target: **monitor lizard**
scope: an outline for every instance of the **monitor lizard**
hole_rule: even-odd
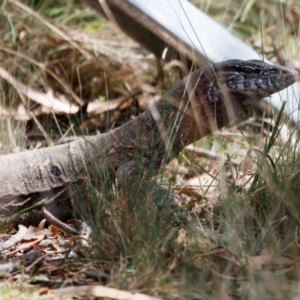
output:
[[[72,199],[76,192],[76,186],[92,181],[99,181],[104,184],[109,184],[117,179],[120,186],[126,190],[132,185],[137,184],[139,192],[145,193],[149,191],[143,187],[159,169],[177,155],[184,147],[226,125],[237,115],[241,114],[248,106],[285,88],[294,83],[296,79],[295,72],[284,67],[273,65],[257,60],[242,61],[238,60],[228,60],[201,68],[191,73],[163,95],[161,99],[145,112],[122,126],[104,134],[82,138],[70,143],[47,148],[0,156],[0,223],[17,224],[37,224],[42,218],[41,207],[46,207],[50,212],[61,220],[71,217],[74,208],[85,205],[84,197],[75,206]]]

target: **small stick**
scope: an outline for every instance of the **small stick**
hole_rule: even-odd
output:
[[[42,213],[45,219],[50,223],[54,225],[69,235],[77,235],[79,234],[77,230],[74,228],[61,221],[54,216],[44,207],[42,209]]]

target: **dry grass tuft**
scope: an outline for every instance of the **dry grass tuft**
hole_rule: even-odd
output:
[[[256,115],[239,125],[219,132],[189,147],[167,166],[157,180],[161,185],[170,186],[179,199],[178,209],[167,215],[162,214],[145,199],[132,199],[126,202],[111,186],[108,194],[100,193],[103,187],[95,186],[90,187],[91,209],[97,212],[93,225],[93,238],[87,246],[81,245],[76,238],[69,238],[54,226],[49,234],[51,241],[49,246],[38,245],[51,257],[28,269],[20,268],[10,277],[2,280],[6,283],[30,278],[34,283],[41,283],[40,274],[47,286],[87,284],[94,285],[101,277],[107,286],[159,296],[165,299],[279,299],[299,297],[299,135],[297,129],[280,115],[275,117]],[[0,149],[2,153],[18,151],[20,147],[38,147],[46,141],[51,143],[62,137],[109,130],[122,124],[145,109],[150,101],[154,101],[181,76],[175,61],[163,66],[152,56],[77,1],[67,1],[63,7],[59,1],[28,1],[20,2],[9,0],[1,4],[0,21],[0,101]],[[296,50],[299,27],[300,1],[251,1],[229,0],[225,1],[192,1],[274,62],[298,66],[300,61]],[[77,255],[73,258],[53,250],[71,247]],[[62,267],[51,263],[51,259],[59,256],[67,261]],[[0,287],[9,297],[10,293]]]

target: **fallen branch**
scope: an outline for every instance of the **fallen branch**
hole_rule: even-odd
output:
[[[21,225],[19,225],[19,229],[17,233],[10,238],[10,239],[6,241],[1,244],[0,245],[0,252],[4,250],[8,249],[20,242],[26,234],[27,232],[27,228],[25,226]]]
[[[122,290],[119,290],[99,285],[95,286],[85,285],[87,286],[75,286],[58,289],[53,291],[55,295],[61,299],[68,299],[71,297],[97,297],[114,299],[121,300],[163,300],[160,298],[154,297],[139,293],[134,293]]]

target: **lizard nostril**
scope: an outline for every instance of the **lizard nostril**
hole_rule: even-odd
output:
[[[297,70],[288,68],[287,67],[283,67],[280,71],[280,74],[287,75],[291,75],[291,74],[296,77],[299,74]]]

